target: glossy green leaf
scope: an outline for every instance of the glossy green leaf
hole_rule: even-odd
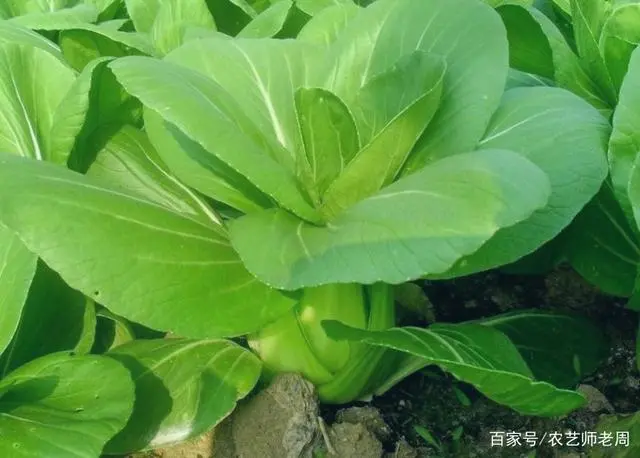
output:
[[[605,64],[615,88],[619,90],[627,73],[630,57],[640,42],[640,2],[633,0],[618,2],[614,7],[602,27],[602,33],[599,42],[599,47]]]
[[[362,342],[407,353],[424,359],[425,364],[434,364],[447,371],[460,380],[471,384],[486,396],[496,402],[507,406],[525,415],[548,416],[562,415],[581,407],[586,403],[586,399],[579,393],[558,388],[547,382],[537,381],[515,347],[503,333],[490,327],[476,324],[437,324],[425,329],[411,327],[395,328],[384,331],[369,331],[348,327],[336,321],[324,322],[326,333],[334,339]]]
[[[0,455],[8,457],[86,458],[100,456],[106,442],[124,427],[132,411],[134,399],[134,386],[128,371],[119,363],[109,358],[98,356],[71,356],[62,352],[43,357],[26,364],[2,379],[0,389],[4,392],[0,402]]]
[[[199,196],[178,180],[171,174],[150,143],[145,133],[131,126],[125,126],[112,137],[88,170],[86,175],[109,183],[112,187],[121,189],[126,192],[137,194],[141,197],[159,204],[164,207],[198,220],[207,224],[223,224],[220,219]]]
[[[67,62],[78,71],[83,70],[90,62],[102,57],[122,57],[128,55],[150,55],[154,54],[153,46],[147,37],[138,33],[121,31],[104,24],[97,25],[89,24],[84,24],[64,30],[60,33],[58,41]]]
[[[75,74],[71,69],[58,60],[54,55],[39,48],[12,44],[2,44],[0,48],[0,106],[4,114],[0,121],[0,151],[38,159],[57,160],[65,155],[63,151],[51,151],[47,148],[52,136],[62,135],[57,129],[57,122],[68,123],[66,119],[60,119],[58,109],[75,80]]]
[[[331,185],[323,197],[322,213],[330,219],[364,198],[368,197],[395,180],[419,137],[430,123],[438,108],[441,98],[446,67],[445,63],[439,58],[420,51],[416,51],[402,58],[389,70],[371,79],[360,89],[352,103],[352,108],[362,148]]]
[[[150,31],[151,40],[160,54],[165,54],[179,47],[184,41],[184,33],[188,27],[197,27],[209,30],[215,30],[216,26],[205,0],[162,0]],[[148,4],[144,1],[140,3]]]
[[[82,129],[76,140],[75,147],[68,162],[70,168],[77,171],[86,172],[98,153],[123,126],[130,125],[137,126],[141,124],[142,108],[139,102],[123,90],[108,66],[110,59],[100,59],[93,62],[84,69],[79,78],[90,90],[88,109]]]
[[[541,171],[518,154],[493,150],[453,156],[434,163],[414,174],[399,180],[376,194],[358,203],[323,227],[307,224],[281,210],[268,210],[247,215],[231,223],[230,230],[232,243],[250,272],[268,284],[285,289],[344,282],[373,283],[379,281],[399,283],[427,274],[446,271],[458,258],[475,251],[499,229],[527,218],[535,210],[544,206],[549,195],[548,180]]]
[[[308,180],[313,186],[313,192],[318,195],[322,195],[332,182],[336,179],[358,152],[360,148],[360,142],[357,128],[352,115],[343,101],[329,91],[317,88],[300,88],[295,95],[296,107],[303,139],[306,158],[304,162],[308,168]]]
[[[235,407],[237,401],[245,397],[254,387],[260,375],[261,367],[259,359],[243,348],[229,341],[209,340],[166,339],[162,340],[138,340],[118,347],[107,354],[126,366],[130,370],[136,386],[136,400],[133,413],[128,424],[104,449],[111,454],[120,454],[147,448],[159,447],[182,441],[206,432],[223,420]]]
[[[575,388],[582,379],[596,370],[609,354],[609,347],[604,335],[597,326],[582,317],[535,310],[508,313],[477,321],[477,323],[497,329],[505,334],[518,350],[537,380],[545,381],[561,388]]]
[[[296,0],[296,6],[308,15],[311,16],[315,16],[328,8],[336,6],[353,6],[354,2],[351,0]]]
[[[636,50],[630,62],[628,75],[621,88],[619,102],[612,120],[613,129],[610,138],[608,155],[611,177],[615,194],[629,220],[633,222],[633,212],[629,201],[628,188],[631,170],[636,159],[640,154],[640,50]]]
[[[27,362],[48,354],[63,351],[73,351],[79,354],[89,353],[92,346],[96,327],[95,307],[93,301],[66,285],[58,275],[40,261],[29,291],[29,295],[22,311],[19,325],[11,342],[0,359],[0,376],[4,376]]]
[[[196,143],[175,127],[167,123],[155,112],[145,109],[145,129],[157,152],[173,174],[186,184],[211,198],[244,212],[248,212],[273,207],[273,202],[244,177],[214,156],[207,153],[200,144]]]
[[[178,335],[197,338],[204,337],[235,336],[253,331],[287,311],[295,303],[293,298],[284,296],[260,283],[248,273],[228,241],[223,229],[213,224],[206,224],[157,204],[90,178],[50,164],[5,155],[0,162],[0,221],[16,232],[28,248],[35,252],[72,287],[93,298],[117,314],[155,329],[172,331]]]
[[[609,132],[608,123],[595,109],[574,95],[556,88],[539,87],[535,88],[516,88],[507,92],[484,137],[479,144],[479,148],[508,149],[522,154],[543,170],[549,178],[553,190],[547,205],[533,214],[530,218],[514,226],[502,229],[486,244],[474,254],[462,260],[447,273],[448,277],[477,272],[513,262],[535,250],[559,234],[598,192],[607,174],[605,147]]]
[[[604,23],[611,7],[611,3],[600,0],[571,0],[571,14],[577,49],[584,67],[597,84],[610,106],[615,106],[617,98],[616,90],[613,82],[600,51],[599,44]]]
[[[99,12],[94,6],[86,4],[78,4],[68,8],[56,8],[50,9],[46,2],[27,2],[22,1],[14,3],[21,3],[24,5],[43,5],[43,8],[33,9],[26,14],[22,13],[10,18],[10,22],[25,27],[36,30],[52,31],[63,30],[69,27],[96,22],[98,18]]]
[[[601,95],[597,86],[590,78],[582,67],[578,57],[571,48],[556,25],[536,8],[525,8],[512,5],[506,5],[498,9],[507,29],[510,49],[510,63],[513,68],[554,80],[557,86],[567,89],[583,98],[607,115],[612,110],[605,97]]]
[[[313,17],[303,28],[298,35],[297,40],[320,45],[329,45],[334,42],[351,19],[353,19],[362,9],[351,2],[345,2],[322,10]]]
[[[8,21],[4,21],[0,20],[0,44],[21,44],[36,47],[48,52],[56,57],[63,62],[63,56],[58,46],[54,43],[36,32],[25,27],[19,26]]]
[[[607,181],[596,197],[582,210],[563,234],[563,250],[572,266],[580,275],[606,293],[619,296],[629,296],[633,290],[640,261],[640,240],[637,236],[638,232],[631,227],[615,198],[610,184]]]
[[[508,70],[508,51],[506,35],[499,17],[491,7],[480,2],[467,0],[381,0],[375,2],[350,21],[332,46],[327,64],[329,75],[326,88],[347,101],[372,78],[390,68],[399,58],[417,50],[440,56],[447,63],[447,71],[444,79],[441,105],[407,164],[407,173],[416,171],[428,162],[452,154],[471,150],[482,135],[503,92]]]
[[[317,212],[302,194],[294,174],[292,153],[282,145],[299,145],[301,140],[295,113],[291,78],[272,80],[272,84],[285,85],[289,91],[281,94],[272,87],[270,92],[266,92],[265,83],[258,74],[250,71],[251,65],[263,65],[273,69],[287,67],[287,54],[259,53],[267,46],[295,50],[299,58],[300,48],[289,42],[271,42],[267,45],[262,40],[233,40],[220,39],[189,42],[168,57],[181,62],[182,66],[141,57],[129,57],[117,60],[110,67],[127,91],[141,100],[144,105],[157,113],[203,147],[207,154],[212,154],[246,177],[263,192],[271,196],[285,208],[310,221],[320,221]],[[240,42],[253,50],[252,56],[260,60],[255,63],[242,57]],[[213,79],[233,79],[224,88]],[[182,65],[196,65],[197,72]],[[278,107],[288,107],[288,111],[280,111]],[[209,72],[210,78],[198,73]],[[288,119],[282,119],[278,113],[283,113]],[[213,72],[212,65],[221,65]]]
[[[282,30],[293,6],[293,2],[289,0],[275,2],[268,8],[257,16],[238,33],[237,37],[252,38],[266,38],[275,36]]]
[[[27,249],[13,233],[0,225],[0,310],[3,310],[0,314],[0,353],[5,351],[19,326],[22,311],[36,268],[37,257]]]
[[[153,24],[164,0],[125,0],[126,10],[134,25],[136,30],[143,33],[148,33],[152,30]]]

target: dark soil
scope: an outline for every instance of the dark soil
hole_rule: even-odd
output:
[[[491,316],[513,310],[534,308],[560,310],[581,314],[599,325],[611,342],[611,355],[598,371],[583,382],[594,388],[595,396],[604,399],[594,399],[592,405],[595,411],[581,410],[561,419],[526,417],[481,396],[472,387],[460,383],[436,369],[428,368],[408,378],[382,397],[375,398],[373,403],[380,411],[393,432],[389,445],[404,437],[413,447],[422,447],[424,456],[461,457],[522,457],[533,456],[527,447],[505,448],[491,447],[491,431],[536,432],[539,438],[546,433],[569,430],[580,432],[594,431],[597,421],[607,408],[597,405],[609,402],[616,413],[632,413],[640,411],[640,379],[635,360],[635,342],[638,325],[637,313],[624,309],[625,301],[601,294],[568,268],[560,268],[546,277],[513,275],[493,272],[450,281],[426,282],[423,286],[432,303],[437,322],[459,322]],[[564,451],[574,453],[562,455],[562,448],[538,448],[536,458],[559,456],[587,456],[586,451],[578,447],[565,447]],[[425,428],[441,446],[441,452],[437,446],[430,445],[416,431],[415,426]],[[417,317],[410,317],[414,324]]]

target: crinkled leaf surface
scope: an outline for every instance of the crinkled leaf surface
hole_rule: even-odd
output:
[[[574,388],[586,376],[594,372],[609,353],[608,343],[599,328],[589,321],[581,317],[533,310],[505,314],[478,321],[482,325],[490,326],[503,332],[516,347],[536,378],[562,388]]]
[[[112,359],[100,356],[73,356],[63,353],[57,353],[34,360],[11,373],[0,382],[0,389],[4,392],[0,402],[0,455],[8,457],[88,458],[100,455],[106,442],[124,427],[132,411],[134,400],[134,385],[126,368]]]
[[[358,203],[324,226],[309,225],[282,210],[267,210],[247,215],[232,222],[230,226],[231,241],[248,269],[266,283],[286,289],[340,282],[372,283],[376,282],[399,283],[427,274],[445,271],[459,258],[476,250],[499,229],[527,218],[533,211],[546,203],[549,191],[547,178],[540,170],[518,154],[495,150],[453,156],[433,163],[414,174],[399,180],[376,194]]]
[[[92,346],[95,334],[96,319],[94,302],[67,286],[58,275],[43,263],[39,261],[37,270],[29,291],[29,294],[21,314],[19,325],[11,342],[0,358],[0,376],[6,376],[9,372],[34,359],[47,354],[63,351],[73,351],[78,354],[88,353]]]
[[[510,263],[532,252],[559,234],[598,192],[607,174],[605,147],[610,129],[605,119],[591,106],[573,94],[557,88],[538,87],[512,89],[505,93],[502,103],[492,120],[485,136],[479,144],[479,148],[506,149],[520,153],[541,168],[548,175],[552,188],[551,196],[546,206],[521,223],[501,230],[486,244],[475,253],[459,262],[446,276],[455,276],[485,270]]]
[[[107,354],[123,364],[130,370],[136,386],[136,399],[133,413],[126,427],[105,447],[108,453],[124,453],[152,447],[159,447],[188,439],[209,430],[220,422],[235,408],[236,402],[246,396],[257,383],[261,370],[260,360],[249,351],[229,341],[209,340],[164,339],[160,340],[141,340],[122,345]]]
[[[209,225],[104,183],[54,165],[5,155],[0,161],[0,221],[16,232],[28,248],[35,252],[71,286],[128,319],[159,329],[194,338],[238,335],[253,331],[287,311],[294,304],[294,300],[266,287],[248,273],[230,244],[224,230],[214,224]]]
[[[611,178],[616,197],[630,220],[633,220],[631,205],[629,201],[628,188],[631,170],[636,159],[640,154],[640,48],[634,52],[629,65],[628,76],[621,87],[619,99],[612,121],[613,128],[610,139],[608,155],[610,167]]]
[[[37,256],[29,251],[13,233],[4,227],[0,226],[0,308],[1,312],[0,317],[0,353],[4,352],[12,339],[17,328],[18,328],[23,307],[35,272]]]
[[[563,240],[563,250],[572,266],[578,273],[605,293],[620,296],[629,296],[633,290],[640,260],[640,240],[637,236],[638,232],[631,227],[614,196],[610,183],[607,181],[599,193],[578,215],[567,229],[561,236]]]
[[[483,394],[494,401],[507,406],[525,415],[548,416],[563,415],[584,405],[587,400],[577,392],[558,388],[549,383],[536,380],[516,348],[501,331],[477,324],[435,324],[426,329],[413,327],[395,328],[383,331],[370,331],[349,327],[336,321],[325,321],[323,324],[328,335],[334,339],[356,341],[389,348],[422,358],[426,364],[434,364],[450,373],[460,380],[473,385]]]

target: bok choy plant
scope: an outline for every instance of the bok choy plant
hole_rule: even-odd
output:
[[[345,1],[329,7],[322,2],[232,2],[237,24],[206,2],[188,10],[169,0],[143,8],[143,1],[79,1],[53,12],[17,7],[3,10],[0,25],[0,147],[0,248],[10,269],[0,271],[0,282],[10,293],[0,302],[8,311],[2,337],[7,342],[18,339],[20,326],[36,326],[28,308],[40,275],[55,278],[57,287],[87,307],[93,345],[62,343],[58,350],[102,354],[87,356],[125,374],[121,395],[131,403],[99,438],[106,453],[117,454],[165,445],[198,435],[221,421],[254,387],[262,373],[299,372],[316,384],[323,402],[343,403],[381,393],[424,365],[435,364],[475,387],[491,399],[530,415],[560,415],[586,402],[573,388],[600,361],[602,344],[595,336],[589,346],[570,336],[599,335],[593,326],[579,319],[534,312],[459,324],[438,324],[425,328],[396,328],[393,285],[422,278],[451,278],[502,266],[526,256],[561,233],[601,187],[607,174],[606,147],[610,126],[598,109],[564,88],[512,86],[508,34],[498,12],[477,0],[380,0],[364,9]],[[563,352],[541,365],[526,349],[548,354],[560,335],[568,340]],[[140,325],[180,337],[141,339],[133,327]],[[9,373],[0,404],[16,387]],[[36,420],[59,427],[54,415]],[[18,389],[13,405],[28,402]],[[49,380],[34,369],[32,377],[39,383]],[[0,435],[0,452],[13,447]]]

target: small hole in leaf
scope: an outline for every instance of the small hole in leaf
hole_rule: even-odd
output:
[[[19,443],[13,443],[12,445],[14,449],[17,449],[21,447],[21,444]]]
[[[93,295],[97,297],[98,296],[100,295],[100,292],[97,290],[96,289],[93,293]]]

